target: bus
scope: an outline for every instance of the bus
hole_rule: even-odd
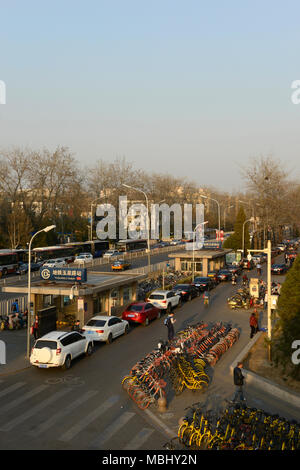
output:
[[[131,239],[127,240],[119,240],[116,244],[116,249],[120,252],[126,252],[143,250],[147,249],[148,245],[148,244],[147,240],[143,239],[138,239],[136,240]]]
[[[41,247],[33,248],[31,251],[31,255],[34,262],[42,261],[46,261],[50,259],[65,258],[67,263],[71,263],[75,257],[74,248],[70,246],[60,245],[54,245],[56,246]]]
[[[25,259],[27,250],[18,249],[14,250],[10,249],[1,249],[0,252],[0,277],[10,274],[16,273],[19,265],[21,263],[26,260]]]
[[[94,241],[78,242],[71,242],[66,244],[65,246],[70,246],[74,249],[75,256],[80,254],[83,253],[88,253],[92,254],[94,258],[97,258],[102,257],[105,252],[110,249],[109,245],[109,241],[93,240]]]

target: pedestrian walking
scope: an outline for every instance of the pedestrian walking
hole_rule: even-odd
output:
[[[38,339],[38,335],[39,321],[38,317],[36,314],[35,319],[32,326],[32,333],[36,341]]]
[[[267,309],[268,301],[268,294],[266,291],[264,298],[264,309],[266,310]]]
[[[254,338],[252,337],[256,334],[258,326],[258,320],[256,316],[255,312],[253,312],[250,317],[249,321],[250,327],[250,338]]]
[[[174,313],[172,312],[170,312],[170,313],[166,319],[165,320],[165,326],[167,326],[168,332],[168,339],[169,341],[173,339],[175,334],[174,328],[174,324],[176,321],[174,317]]]
[[[239,362],[235,368],[234,369],[233,374],[234,384],[236,388],[235,390],[235,394],[233,400],[234,402],[239,401],[245,401],[244,392],[243,394],[244,377],[241,370],[243,366],[243,362]]]
[[[19,313],[19,308],[18,299],[15,299],[13,303],[12,304],[12,313]]]

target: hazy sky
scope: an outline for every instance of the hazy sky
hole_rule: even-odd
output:
[[[251,157],[270,155],[281,160],[300,178],[300,106],[291,102],[291,83],[300,78],[300,1],[253,0],[245,1],[160,0],[58,1],[0,1],[0,79],[6,83],[6,105],[0,105],[0,130],[1,148],[16,145],[53,149],[58,145],[68,146],[82,164],[92,164],[99,158],[110,160],[124,156],[138,167],[146,170],[184,176],[200,184],[213,185],[229,191],[242,188],[239,165],[245,165]]]

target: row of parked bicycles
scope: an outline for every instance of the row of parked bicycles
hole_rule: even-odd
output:
[[[200,404],[195,404],[187,408],[187,414],[181,423],[178,429],[178,435],[164,446],[169,449],[178,449],[179,447],[192,450],[198,450],[202,449],[211,450],[300,450],[300,423],[294,420],[288,420],[277,415],[270,414],[263,410],[252,408],[238,404],[231,403],[222,412],[216,412],[212,410],[204,410]]]
[[[200,322],[179,332],[174,339],[167,342],[160,341],[158,347],[132,367],[131,372],[122,380],[122,386],[140,409],[145,409],[155,402],[160,398],[166,398],[168,384],[177,396],[182,393],[185,388],[193,390],[205,390],[210,383],[209,366],[213,367],[221,357],[238,339],[240,334],[238,330],[229,324],[224,324],[220,322],[210,325]]]

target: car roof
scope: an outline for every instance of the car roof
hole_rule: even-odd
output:
[[[40,340],[58,340],[64,336],[68,334],[73,333],[73,331],[66,331],[56,330],[58,331],[53,331],[49,332],[43,336],[37,339]]]
[[[112,315],[96,315],[98,316],[94,316],[87,321],[94,320],[108,320],[114,318],[120,318]]]

